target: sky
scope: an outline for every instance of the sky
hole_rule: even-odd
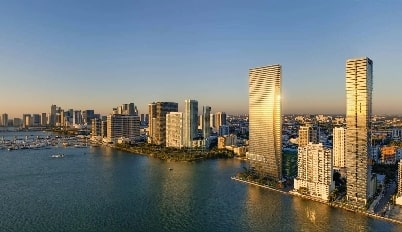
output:
[[[181,111],[186,98],[198,100],[200,112],[203,105],[212,106],[212,112],[223,111],[231,114],[248,113],[248,72],[250,68],[273,64],[282,64],[282,113],[312,114],[345,113],[345,63],[347,59],[367,56],[373,60],[374,68],[373,111],[377,114],[402,114],[401,88],[402,48],[402,0],[347,0],[333,1],[311,0],[300,1],[188,0],[149,0],[113,1],[91,0],[80,1],[70,0],[0,0],[0,113],[8,113],[10,117],[21,117],[23,113],[36,113],[49,112],[52,103],[65,109],[94,109],[96,113],[107,115],[118,105],[134,102],[141,113],[147,113],[147,104],[158,101],[169,101],[178,102]]]

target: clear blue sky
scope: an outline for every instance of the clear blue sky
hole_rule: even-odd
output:
[[[210,105],[213,111],[225,111],[229,113],[244,113],[248,111],[248,69],[253,67],[280,63],[283,69],[283,113],[345,113],[345,61],[349,58],[368,56],[374,61],[374,82],[373,103],[374,113],[402,113],[402,1],[397,0],[293,1],[248,1],[240,0],[216,1],[182,0],[111,1],[89,0],[84,1],[62,0],[0,0],[0,113],[7,112],[12,117],[21,117],[22,113],[38,113],[50,111],[50,104],[56,104],[65,109],[94,109],[97,113],[108,114],[112,108],[123,103],[135,102],[141,113],[147,112],[147,104],[153,101],[176,101],[182,107],[186,98],[199,100],[199,106]]]

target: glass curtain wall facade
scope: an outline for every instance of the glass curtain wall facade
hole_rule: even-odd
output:
[[[198,102],[199,101],[187,99],[189,100],[185,100],[185,106],[183,118],[184,120],[183,130],[184,128],[183,135],[183,139],[184,147],[193,147],[193,140],[197,137],[198,125]]]
[[[282,129],[281,106],[281,65],[270,65],[261,67],[253,68],[249,70],[249,150],[250,166],[254,168],[260,175],[269,177],[278,180],[282,180]]]
[[[369,160],[369,156],[371,148],[371,126],[372,104],[373,74],[373,62],[369,58],[365,58],[349,59],[346,63],[346,147],[347,187],[347,199],[360,207],[366,206],[368,200],[371,196],[369,189],[369,182],[371,179],[371,168]]]

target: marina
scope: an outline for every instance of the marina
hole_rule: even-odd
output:
[[[0,150],[7,150],[9,151],[27,149],[48,149],[54,147],[68,147],[83,148],[88,147],[88,138],[81,136],[64,136],[54,135],[50,133],[36,132],[28,133],[30,132],[23,133],[23,135],[19,134],[9,135],[4,135],[4,131],[2,135],[0,132]]]

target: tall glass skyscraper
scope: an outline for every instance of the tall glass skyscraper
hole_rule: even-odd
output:
[[[198,126],[198,102],[199,101],[187,99],[189,100],[185,100],[185,106],[183,119],[184,123],[183,128],[183,139],[184,147],[192,147],[193,141],[197,136]]]
[[[281,65],[270,65],[268,66],[253,68],[249,70],[249,150],[250,166],[255,168],[258,173],[263,176],[267,176],[280,181],[282,177],[282,143],[281,139],[282,135],[281,100]]]
[[[211,132],[210,117],[211,107],[209,106],[203,106],[202,119],[202,132],[204,141],[210,136]]]
[[[372,195],[370,190],[371,172],[371,167],[369,159],[369,155],[371,150],[371,127],[372,105],[373,73],[373,61],[366,57],[361,58],[347,60],[346,65],[346,149],[347,185],[347,199],[358,206],[362,207],[366,206],[368,200]]]

